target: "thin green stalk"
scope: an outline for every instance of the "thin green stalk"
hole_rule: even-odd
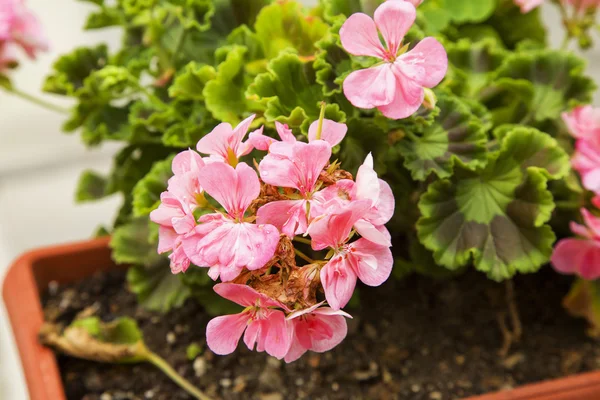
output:
[[[296,236],[292,239],[295,241],[306,244],[310,245],[312,244],[311,240],[302,237]]]
[[[305,254],[301,251],[297,249],[294,249],[296,255],[303,259],[305,261],[311,264],[315,263],[315,260],[312,259]]]
[[[316,140],[322,139],[321,138],[321,137],[323,125],[325,115],[325,111],[326,103],[324,102],[321,103],[321,108],[320,113],[318,127],[316,136]]]
[[[164,373],[174,382],[183,389],[197,399],[202,400],[213,400],[206,395],[187,380],[180,375],[162,358],[156,354],[148,350],[147,357],[147,361],[154,365]]]
[[[9,88],[3,87],[6,91],[16,96],[39,106],[47,109],[52,111],[64,114],[69,114],[69,110],[60,106],[51,103],[27,93],[21,91],[15,88]]]

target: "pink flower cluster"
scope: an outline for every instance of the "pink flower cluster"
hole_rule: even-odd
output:
[[[42,32],[41,27],[36,17],[27,9],[23,0],[0,0],[0,73],[9,68],[16,66],[18,62],[18,48],[22,48],[30,58],[35,59],[37,52],[47,50],[48,46],[46,39]]]
[[[588,105],[578,107],[568,113],[563,113],[562,117],[571,135],[576,138],[575,152],[571,161],[572,166],[580,175],[584,188],[594,193],[595,197],[591,202],[600,209],[600,110]],[[571,230],[579,238],[569,238],[561,240],[555,247],[552,257],[552,263],[555,269],[561,273],[576,274],[586,279],[597,279],[600,275],[600,218],[593,215],[586,209],[581,210],[585,225],[580,225],[576,223],[571,223]]]
[[[299,141],[286,125],[275,123],[280,140],[264,135],[262,127],[250,133],[248,140],[244,140],[255,116],[251,116],[235,127],[223,122],[197,143],[197,152],[190,150],[177,154],[172,163],[173,175],[157,209],[149,217],[159,225],[159,253],[169,252],[172,273],[185,272],[191,264],[209,268],[208,273],[213,280],[222,280],[214,288],[219,295],[246,308],[240,314],[216,317],[207,326],[207,344],[216,354],[228,354],[234,351],[242,335],[247,346],[291,363],[309,350],[323,353],[343,341],[347,331],[345,317],[351,317],[341,309],[350,301],[358,279],[368,285],[379,286],[389,277],[393,263],[390,235],[384,225],[394,214],[394,198],[389,185],[379,178],[373,168],[373,159],[369,154],[354,179],[335,162],[330,162],[333,147],[340,143],[346,134],[346,125],[322,118],[310,125],[307,142]],[[257,165],[258,171],[239,159],[254,149],[268,152]],[[306,255],[309,251],[316,256],[314,260]],[[304,260],[305,265],[297,265],[298,260]],[[318,298],[322,289],[324,300]]]
[[[346,20],[339,32],[342,45],[347,52],[353,55],[374,57],[383,61],[372,67],[350,73],[343,83],[344,94],[354,106],[365,109],[378,108],[387,118],[400,119],[408,117],[418,110],[425,99],[425,88],[431,88],[439,84],[447,72],[448,62],[446,51],[438,41],[431,37],[424,38],[415,47],[408,51],[408,44],[403,45],[404,37],[416,19],[416,7],[421,1],[388,0],[377,8],[372,18],[362,13],[355,13]],[[379,34],[384,39],[385,46],[381,43]]]

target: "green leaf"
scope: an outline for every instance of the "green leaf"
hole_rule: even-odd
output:
[[[327,35],[315,44],[319,50],[314,65],[316,72],[316,79],[318,83],[322,85],[324,95],[329,96],[342,93],[342,83],[346,76],[353,70],[352,61],[350,57],[343,48],[338,33],[340,26],[334,26]]]
[[[181,307],[191,295],[189,288],[184,285],[179,277],[171,273],[168,263],[160,263],[150,268],[135,266],[129,269],[127,275],[127,279],[130,290],[137,295],[140,305],[146,309],[164,313],[173,308]]]
[[[339,22],[340,20],[344,20],[351,15],[355,13],[361,12],[372,16],[375,10],[384,0],[320,0],[321,6],[322,4],[324,18],[328,21],[334,21]]]
[[[424,2],[416,9],[426,25],[426,32],[433,33],[439,32],[447,28],[450,23],[455,23],[459,24],[466,23],[478,23],[484,21],[492,15],[496,7],[496,0],[479,0],[475,1],[453,0],[429,0]]]
[[[172,175],[171,166],[174,155],[164,160],[156,162],[146,176],[137,183],[133,189],[133,215],[137,217],[149,215],[152,210],[157,208],[160,203],[160,194],[167,189],[167,181]]]
[[[328,27],[321,19],[315,16],[310,16],[303,13],[300,4],[290,1],[279,1],[263,8],[258,15],[254,27],[259,40],[262,44],[266,58],[271,59],[279,55],[281,51],[291,48],[296,50],[300,56],[312,56],[316,53],[315,43],[326,34]]]
[[[208,268],[195,267],[191,267],[184,273],[179,275],[182,282],[189,290],[192,297],[198,301],[204,308],[208,314],[215,316],[227,314],[234,314],[241,311],[241,307],[238,305],[221,297],[214,292],[213,287],[215,282],[211,280],[207,273]]]
[[[319,118],[320,104],[324,99],[321,87],[316,80],[316,74],[312,63],[303,62],[297,54],[283,53],[269,63],[268,72],[258,75],[247,91],[248,96],[256,96],[256,99],[266,102],[265,118],[269,121],[277,121],[287,124],[293,128],[302,126],[302,130],[306,133],[309,123]],[[341,122],[345,120],[345,115],[339,108],[338,104],[328,104],[326,110],[326,118]]]
[[[100,11],[90,13],[86,21],[84,28],[86,30],[102,29],[103,28],[122,25],[126,23],[125,19],[123,15],[119,9],[115,7],[103,7]]]
[[[64,123],[63,128],[66,132],[71,132],[81,127],[81,133],[83,142],[89,146],[94,146],[99,144],[105,140],[125,140],[129,137],[131,133],[127,122],[129,110],[128,108],[115,107],[107,104],[98,104],[92,101],[82,101],[76,107],[72,109],[70,118]]]
[[[438,99],[438,106],[441,111],[435,119],[434,124],[428,126],[423,130],[416,128],[415,133],[398,142],[396,148],[404,158],[404,166],[411,171],[414,180],[425,180],[431,173],[435,173],[439,178],[446,178],[452,175],[455,164],[459,163],[462,168],[473,170],[483,167],[487,163],[486,151],[487,135],[482,123],[473,114],[471,109],[457,98],[453,96],[441,95]]]
[[[509,55],[507,51],[499,47],[496,42],[490,39],[474,42],[466,39],[462,39],[454,43],[450,43],[445,46],[448,56],[450,67],[449,72],[444,81],[443,85],[450,88],[456,94],[468,98],[477,98],[490,84],[494,77],[494,73],[500,66],[504,60]]]
[[[541,8],[537,8],[527,13],[523,14],[517,6],[513,5],[508,7],[499,6],[493,16],[486,22],[497,31],[499,36],[508,48],[514,48],[523,40],[538,42],[542,45],[546,44],[547,33],[543,22]]]
[[[595,338],[600,337],[600,282],[596,281],[588,281],[578,278],[573,284],[569,292],[563,301],[563,306],[572,316],[584,318],[588,321],[589,325],[587,332],[588,336]]]
[[[100,45],[93,48],[77,48],[72,53],[61,56],[53,65],[53,73],[47,77],[43,87],[44,91],[57,94],[73,96],[77,90],[83,87],[84,81],[91,73],[104,67],[107,62],[108,57],[106,45]]]
[[[550,226],[546,224],[554,208],[552,194],[546,189],[547,181],[565,177],[569,171],[569,158],[553,138],[534,129],[515,128],[503,137],[500,150],[491,154],[487,166],[476,172],[457,167],[454,176],[450,179],[434,182],[420,199],[419,206],[422,215],[417,225],[418,236],[423,245],[433,251],[436,262],[450,269],[458,269],[472,261],[477,269],[487,273],[490,278],[496,280],[508,279],[517,272],[534,272],[549,259],[555,237]]]
[[[149,240],[150,232],[149,226],[150,222],[147,217],[142,217],[133,219],[127,223],[115,229],[110,244],[112,251],[112,257],[115,262],[119,264],[138,264],[150,267],[154,266],[160,263],[165,258],[157,254],[157,247],[155,242]]]
[[[216,70],[211,66],[201,65],[193,61],[186,65],[184,69],[176,76],[173,83],[169,89],[169,96],[181,100],[198,100],[200,101],[204,99],[202,93],[206,84],[208,82],[216,77]]]
[[[86,170],[80,176],[76,191],[76,202],[81,203],[79,202],[94,201],[100,199],[106,196],[106,192],[107,178],[91,170]]]
[[[519,121],[521,116],[526,122],[532,119],[539,122],[548,119],[558,119],[561,113],[572,105],[590,102],[596,86],[592,80],[584,75],[585,61],[571,53],[551,50],[543,50],[515,54],[506,59],[497,72],[494,85],[500,92],[499,96],[503,96],[506,103],[518,102],[518,106],[515,110],[516,115],[508,122]]]
[[[170,4],[174,5],[170,9],[171,12],[178,17],[181,23],[185,29],[196,29],[200,32],[203,32],[211,28],[211,20],[215,12],[215,8],[212,0],[170,0]]]

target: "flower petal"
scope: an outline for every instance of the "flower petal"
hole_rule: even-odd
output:
[[[207,326],[206,337],[208,346],[215,354],[224,355],[232,353],[236,348],[240,338],[247,326],[248,316],[245,312],[239,314],[229,315],[216,317],[210,321]]]
[[[290,322],[286,320],[285,315],[282,311],[276,310],[272,310],[268,318],[268,330],[265,342],[265,351],[272,356],[281,359],[285,357],[289,350],[292,342],[293,326]]]
[[[251,287],[244,284],[224,283],[220,283],[213,287],[214,291],[222,297],[244,307],[254,306],[258,303],[263,307],[280,307],[279,303],[260,293]]]
[[[326,326],[331,333],[330,337],[318,338],[313,337],[311,350],[317,352],[322,352],[329,351],[343,341],[347,334],[347,324],[345,319],[342,315],[328,314],[325,313],[321,314],[315,314],[314,318],[315,318],[314,324],[318,324]],[[335,311],[332,308],[331,311]]]
[[[320,276],[327,301],[332,309],[338,310],[344,307],[349,301],[354,291],[356,284],[357,276],[352,267],[346,263],[342,256],[335,256],[321,269]]]
[[[355,107],[367,109],[390,104],[395,99],[395,93],[398,89],[396,87],[396,80],[392,68],[392,64],[387,63],[382,65],[352,72],[345,79],[343,83],[343,90],[346,97]]]
[[[204,154],[218,155],[224,159],[227,159],[227,144],[228,140],[233,134],[233,127],[228,123],[221,123],[215,127],[212,131],[200,139],[196,147],[197,151]]]
[[[374,20],[387,45],[388,52],[392,55],[396,55],[404,37],[413,24],[416,18],[416,11],[414,5],[406,1],[387,1],[379,6],[374,13]]]
[[[389,233],[385,227],[383,226],[378,227],[374,225],[369,221],[365,219],[359,219],[354,225],[354,227],[359,234],[364,238],[376,244],[383,246],[390,247],[391,245],[391,238]]]
[[[321,137],[320,139],[325,141],[329,143],[332,147],[337,145],[342,141],[346,134],[348,129],[346,124],[336,122],[328,119],[324,119],[322,127]],[[316,140],[317,133],[319,124],[318,120],[312,123],[309,128],[308,134],[309,142]]]
[[[381,44],[375,23],[371,17],[363,13],[354,13],[344,23],[339,32],[342,45],[348,53],[358,56],[371,56],[383,59],[385,55],[385,50]]]
[[[424,98],[424,90],[417,83],[402,75],[402,73],[398,71],[396,81],[396,89],[395,96],[389,104],[380,106],[378,108],[383,114],[385,116],[392,119],[401,119],[409,117],[417,111],[423,102]]]
[[[390,249],[386,246],[381,246],[364,239],[360,239],[350,245],[353,249],[352,258],[355,263],[356,271],[359,279],[368,286],[379,286],[389,278],[392,270],[394,260]]]
[[[562,239],[555,247],[551,259],[554,269],[563,274],[576,274],[581,276],[585,279],[591,280],[600,277],[600,246],[592,240],[570,239]]]
[[[305,233],[307,228],[306,200],[284,200],[271,202],[258,209],[257,214],[257,224],[270,224],[274,226],[284,234],[291,238],[297,235]]]
[[[196,172],[205,164],[201,156],[196,152],[190,149],[179,153],[173,158],[172,164],[172,170],[175,175],[182,174],[193,171]]]
[[[427,37],[419,42],[413,49],[399,57],[396,64],[405,76],[420,85],[426,87],[431,88],[439,84],[446,74],[448,66],[448,61],[447,54],[442,44],[432,37]]]

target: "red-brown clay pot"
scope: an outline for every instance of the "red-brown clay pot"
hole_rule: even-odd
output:
[[[22,362],[31,400],[65,400],[65,394],[54,353],[38,343],[37,336],[43,321],[43,312],[39,294],[46,289],[49,282],[69,283],[92,275],[98,271],[116,268],[110,257],[107,238],[45,248],[29,252],[20,257],[10,268],[4,282],[3,295]],[[473,397],[465,400],[600,400],[600,372],[592,372],[569,377],[525,386],[513,390]]]

